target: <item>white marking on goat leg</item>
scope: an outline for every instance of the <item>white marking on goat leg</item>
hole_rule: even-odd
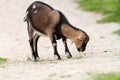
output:
[[[34,6],[31,8],[35,9],[36,7],[36,5],[32,5]]]

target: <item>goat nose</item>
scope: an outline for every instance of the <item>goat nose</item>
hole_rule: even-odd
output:
[[[82,48],[81,50],[82,52],[85,51],[85,48]]]
[[[77,49],[80,53],[80,48],[78,48]]]

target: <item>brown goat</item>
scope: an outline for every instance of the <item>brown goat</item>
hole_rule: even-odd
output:
[[[37,42],[40,36],[48,36],[50,39],[52,43],[54,50],[54,55],[57,56],[57,59],[61,59],[60,55],[58,53],[57,48],[57,44],[56,40],[61,39],[61,37],[64,44],[65,48],[65,53],[66,53],[68,58],[71,58],[72,56],[69,50],[66,42],[67,38],[72,40],[75,44],[78,51],[82,51],[82,52],[84,51],[89,40],[89,36],[83,31],[79,29],[74,27],[69,23],[67,19],[63,14],[63,13],[59,11],[52,8],[52,7],[45,3],[38,1],[36,1],[34,2],[30,5],[26,11],[26,17],[25,15],[24,19],[27,23],[29,38],[30,45],[32,50],[32,54],[34,58],[35,62],[39,58],[37,50]]]

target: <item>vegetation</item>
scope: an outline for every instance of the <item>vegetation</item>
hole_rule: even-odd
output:
[[[106,73],[108,74],[102,73],[104,74],[98,74],[93,76],[93,80],[120,80],[120,73]]]
[[[57,73],[52,73],[48,76],[50,77],[54,77],[57,76]]]
[[[56,77],[63,78],[69,78],[73,76],[69,74],[64,74],[60,75],[56,73],[52,73],[47,77],[52,78]]]
[[[1,58],[0,56],[0,65],[8,61],[7,60],[6,58]]]
[[[68,78],[72,77],[72,75],[61,75],[60,78]]]
[[[78,0],[78,2],[81,8],[88,11],[93,11],[107,15],[108,16],[99,21],[97,21],[102,23],[111,22],[118,22],[119,24],[120,20],[120,0]]]
[[[115,30],[114,34],[118,34],[120,37],[120,29],[116,31]]]

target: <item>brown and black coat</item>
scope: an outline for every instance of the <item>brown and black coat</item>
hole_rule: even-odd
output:
[[[58,54],[57,47],[57,41],[55,40],[62,39],[63,43],[65,47],[65,53],[66,53],[68,58],[71,58],[72,56],[69,50],[66,42],[67,38],[72,40],[75,44],[78,51],[84,51],[86,47],[87,43],[89,40],[89,36],[83,31],[79,29],[74,27],[69,23],[67,19],[62,12],[59,11],[54,9],[50,6],[49,5],[39,1],[35,1],[37,2],[34,2],[30,5],[26,11],[26,17],[25,15],[24,19],[27,23],[28,24],[28,28],[29,40],[32,51],[32,54],[34,58],[34,60],[37,60],[39,58],[37,50],[37,42],[40,36],[48,36],[50,39],[52,43],[54,51],[54,55],[57,56],[57,59],[61,59],[60,55]]]

